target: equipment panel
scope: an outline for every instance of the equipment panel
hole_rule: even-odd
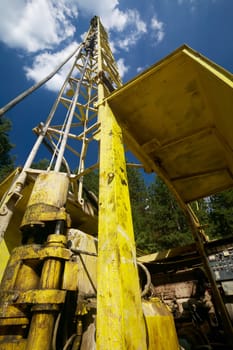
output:
[[[208,256],[210,266],[214,274],[216,281],[220,281],[233,280],[233,247],[231,246],[229,246],[222,247],[223,249],[217,252],[214,252]]]

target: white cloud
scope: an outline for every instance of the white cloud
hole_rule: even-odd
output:
[[[147,33],[147,27],[145,22],[141,20],[140,15],[137,10],[128,10],[127,15],[128,16],[125,31],[122,36],[119,36],[117,40],[115,45],[119,48],[124,50],[129,51],[130,48],[135,45],[142,36]]]
[[[55,53],[45,52],[36,56],[31,67],[24,67],[26,74],[27,79],[32,80],[37,83],[44,78],[49,74],[72,52],[77,48],[78,44],[74,42],[61,51]],[[61,87],[70,69],[71,66],[70,61],[46,84],[46,88],[52,91],[57,92]]]
[[[109,40],[110,38],[109,43],[112,53],[115,54],[117,51],[116,46],[114,41],[110,40],[112,39],[110,37]]]
[[[117,65],[119,72],[119,73],[121,77],[122,79],[127,72],[128,72],[129,68],[129,66],[125,65],[124,59],[122,58],[121,58],[117,61]]]
[[[195,0],[177,0],[178,4],[181,5],[185,3],[188,3],[193,4],[197,1]]]
[[[140,67],[140,66],[136,68],[137,73],[141,72],[143,69],[143,67]]]
[[[40,50],[53,47],[74,34],[75,28],[71,22],[71,18],[77,17],[78,13],[77,6],[73,0],[32,0],[28,1],[22,0],[8,0],[7,4],[3,1],[0,2],[0,40],[10,47],[22,48],[30,52],[34,52]]]
[[[190,6],[190,10],[191,12],[195,12],[197,4],[197,0],[177,0],[178,4],[179,5],[188,4],[186,5]]]
[[[92,16],[95,15],[100,16],[103,23],[107,30],[115,28],[115,30],[122,31],[125,27],[127,20],[127,12],[128,11],[124,12],[118,9],[119,1],[117,0],[103,0],[99,1],[93,0],[87,0],[83,1],[78,1],[80,10],[81,10]]]
[[[195,12],[200,4],[201,7],[201,1],[199,0],[177,0],[178,5],[186,5],[184,4],[188,5],[191,12]],[[210,2],[214,3],[213,4],[217,2],[219,0],[209,0]],[[205,0],[207,1],[208,1],[208,0]]]
[[[59,62],[59,60],[64,58],[75,44],[68,46],[65,50],[53,53],[54,48],[62,42],[73,37],[76,31],[74,24],[80,12],[89,19],[94,15],[100,16],[101,21],[109,33],[109,38],[111,47],[114,53],[119,53],[121,49],[127,51],[131,49],[148,31],[147,25],[136,8],[128,8],[124,10],[120,9],[118,0],[103,0],[99,1],[93,0],[8,0],[7,5],[0,1],[0,40],[10,47],[15,48],[19,48],[33,54],[32,59],[32,65],[24,67],[27,78],[36,82],[40,80],[50,73]],[[152,28],[157,42],[162,41],[164,34],[163,23],[153,16],[150,24]],[[56,75],[46,86],[50,90],[57,91],[65,77],[65,68],[63,71]],[[118,64],[122,77],[130,67],[126,66],[123,59],[119,59]]]
[[[118,48],[126,50],[135,45],[140,38],[147,32],[147,27],[145,22],[141,18],[139,12],[135,9],[127,9],[123,11],[118,8],[119,1],[115,0],[104,0],[100,1],[92,0],[85,0],[84,2],[80,1],[80,11],[84,11],[90,15],[96,15],[100,16],[102,22],[105,27],[109,32],[114,31],[115,35],[119,37],[116,39],[113,46],[116,51]]]
[[[142,67],[140,66],[136,68],[137,73],[138,73],[142,72],[145,68],[146,67]]]
[[[91,0],[8,0],[7,7],[2,0],[0,3],[0,40],[10,47],[19,48],[23,49],[29,52],[35,52],[53,48],[66,39],[72,37],[76,30],[73,23],[78,18],[78,10],[90,17],[94,15],[100,16],[102,23],[109,32],[114,31],[115,36],[119,36],[112,46],[117,50],[117,47],[126,50],[135,45],[140,38],[147,32],[147,26],[136,9],[127,9],[123,11],[119,7],[119,0],[100,0],[102,1]]]
[[[161,42],[163,39],[165,35],[164,27],[164,23],[163,22],[158,20],[156,15],[151,20],[151,28],[153,31],[153,35],[152,35],[156,40],[157,43]]]

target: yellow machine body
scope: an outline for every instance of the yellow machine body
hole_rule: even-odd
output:
[[[23,226],[27,227],[36,222],[42,224],[42,221],[48,219],[54,219],[60,212],[60,217],[66,218],[64,211],[60,210],[64,203],[65,193],[67,189],[67,177],[64,178],[64,173],[62,176],[51,173],[46,173],[41,175],[35,188],[35,179],[33,176],[29,177],[22,191],[22,196],[16,206],[11,220],[5,233],[4,237],[0,243],[0,254],[1,258],[0,271],[0,282],[2,277],[12,250],[21,244],[22,240],[22,234],[19,227]],[[97,228],[98,222],[96,216],[90,216],[87,212],[83,210],[80,204],[69,194],[66,203],[66,207],[72,222],[72,227],[86,232],[97,233]],[[8,176],[0,185],[0,197],[4,197],[5,192],[9,189],[16,175],[20,173],[21,169],[18,168]],[[58,197],[58,189],[57,185],[59,185],[62,190],[61,198]],[[49,208],[50,213],[44,210],[45,208]],[[0,217],[0,219],[4,218],[4,212]],[[33,190],[36,189],[36,193],[32,195]],[[55,186],[54,194],[52,194],[52,190]],[[28,204],[30,200],[30,209],[28,209]],[[35,213],[39,216],[35,218]],[[42,179],[49,180],[44,182]],[[51,186],[47,185],[51,182]]]
[[[22,222],[21,227],[23,230],[26,226],[41,225],[48,221],[62,220],[66,220],[65,206],[67,198],[68,191],[69,181],[67,174],[51,172],[39,174],[37,178],[31,195]]]
[[[10,256],[10,253],[7,247],[5,240],[2,240],[0,243],[0,254],[1,258],[0,271],[0,282],[2,278],[2,277],[6,267],[8,260]]]
[[[158,298],[150,298],[152,299],[142,301],[142,306],[146,324],[148,340],[148,350],[168,350],[166,349],[180,350],[179,346],[174,320],[171,312],[165,304]]]

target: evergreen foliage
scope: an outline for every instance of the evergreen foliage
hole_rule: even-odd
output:
[[[142,175],[138,169],[128,169],[128,178],[135,235],[137,247],[146,252],[153,252],[185,245],[194,241],[186,218],[177,203],[174,197],[160,178],[156,175],[154,182],[146,186]],[[205,199],[201,199],[190,204],[200,222],[205,228],[205,233],[212,239],[220,238],[229,235],[233,234],[233,218],[232,214],[233,202],[233,190],[228,190]]]
[[[154,236],[154,241],[156,242],[156,246],[157,250],[166,249],[187,244],[192,241],[192,236],[188,225],[187,220],[177,203],[177,202],[167,187],[161,180],[157,175],[153,184],[151,184],[148,189],[149,190],[150,216],[151,229]]]
[[[7,176],[8,176],[13,169],[14,167],[14,163],[12,158],[10,154],[10,150],[11,150],[13,146],[10,142],[9,139],[8,131],[9,132],[11,128],[11,124],[9,120],[1,116],[0,121],[0,182]]]
[[[211,227],[210,235],[214,238],[220,238],[226,236],[233,235],[233,190],[229,190],[214,195],[210,197],[209,210],[209,220]]]
[[[179,208],[176,201],[171,194],[164,183],[156,175],[154,182],[147,186],[145,184],[142,175],[135,168],[134,171],[137,175],[131,176],[132,171],[128,172],[129,184],[133,215],[134,228],[137,246],[143,250],[149,252],[161,250],[187,244],[192,241],[192,236],[183,213]],[[137,190],[138,182],[140,190]],[[138,200],[138,204],[134,203]]]
[[[48,168],[49,164],[49,160],[46,158],[42,159],[41,159],[37,162],[33,162],[32,164],[32,168],[35,169],[46,170]]]
[[[135,168],[129,167],[127,169],[127,173],[129,188],[132,215],[135,237],[136,243],[138,247],[143,250],[147,250],[148,252],[148,247],[151,243],[150,230],[150,225],[148,213],[148,190],[146,186],[143,178],[139,170]]]
[[[88,191],[92,191],[97,197],[99,193],[99,175],[98,171],[91,171],[91,172],[85,175],[84,178],[83,182],[84,186]]]

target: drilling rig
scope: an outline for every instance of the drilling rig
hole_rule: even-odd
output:
[[[0,350],[17,349],[23,350],[78,349],[168,349],[175,350],[180,348],[172,314],[163,301],[157,298],[146,296],[152,288],[149,271],[142,263],[149,263],[148,257],[137,262],[126,170],[124,144],[132,151],[147,172],[155,172],[164,180],[182,208],[192,229],[199,261],[212,288],[216,311],[221,318],[221,329],[229,347],[232,339],[232,323],[219,289],[206,249],[207,240],[203,228],[190,207],[189,202],[223,189],[233,187],[233,165],[229,127],[229,114],[232,110],[232,79],[230,74],[185,45],[126,85],[122,84],[108,41],[108,36],[98,17],[93,17],[85,41],[76,49],[74,62],[46,120],[34,128],[37,139],[23,167],[14,171],[2,184],[0,189],[2,197],[0,209],[1,255],[0,346]],[[85,186],[85,176],[97,169],[99,176],[99,198]],[[46,170],[34,169],[33,164],[39,153],[41,147],[45,147],[50,156]],[[216,90],[224,98],[225,104],[215,100],[216,112],[225,112],[220,124],[211,114],[210,101],[215,99]],[[138,270],[139,266],[146,274],[147,280],[144,289],[141,285]],[[205,87],[210,93],[203,98]]]

